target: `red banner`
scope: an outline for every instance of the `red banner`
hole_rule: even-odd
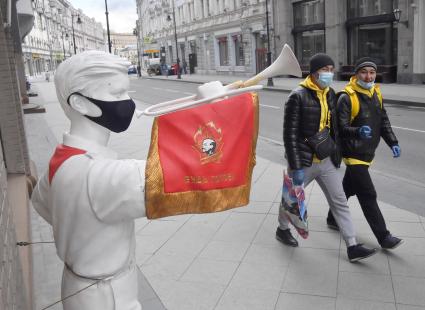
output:
[[[255,161],[255,150],[258,131],[258,104],[257,95],[250,93],[246,93],[225,100],[180,111],[161,116],[155,119],[152,131],[152,136],[146,171],[146,204],[148,217],[153,218],[184,213],[199,213],[219,211],[243,205],[248,203],[252,171]]]

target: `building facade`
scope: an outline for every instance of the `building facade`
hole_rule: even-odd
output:
[[[161,61],[171,65],[177,61],[177,53],[181,64],[185,63],[190,71],[205,74],[221,74],[249,76],[261,71],[266,67],[267,43],[267,37],[265,20],[266,12],[266,0],[182,0],[178,1],[166,0],[137,0],[139,44],[142,50],[160,50]],[[269,10],[271,7],[271,1],[269,1]]]
[[[111,52],[114,54],[127,59],[134,65],[137,65],[138,59],[137,38],[135,34],[131,33],[110,33],[111,47],[112,45]]]
[[[316,52],[325,52],[332,56],[335,60],[338,79],[347,79],[352,73],[353,65],[358,58],[365,56],[374,57],[378,65],[378,81],[405,83],[423,83],[425,79],[425,2],[421,0],[268,0],[269,22],[269,41],[267,37],[266,8],[266,0],[137,0],[139,45],[142,50],[160,50],[162,61],[171,64],[177,61],[176,45],[180,59],[192,64],[199,73],[243,75],[249,76],[259,72],[266,66],[266,55],[269,43],[273,60],[278,56],[283,45],[287,43],[292,47],[305,73],[308,72],[308,60]],[[175,32],[177,36],[177,45],[175,41]]]
[[[366,56],[373,57],[378,65],[379,80],[385,82],[412,83],[425,83],[425,2],[421,0],[319,0],[297,1],[276,1],[274,14],[275,36],[276,47],[288,41],[294,48],[295,54],[305,70],[310,57],[317,52],[325,52],[334,58],[340,79],[347,79],[352,73],[353,65],[358,58]]]
[[[21,247],[17,246],[17,241],[30,241],[29,198],[29,187],[28,178],[31,174],[30,163],[26,139],[21,102],[23,93],[22,86],[23,69],[21,42],[33,25],[32,13],[29,9],[30,14],[20,14],[15,1],[0,1],[0,138],[0,252],[1,256],[0,273],[0,309],[32,309],[32,263],[30,247]],[[30,0],[20,0],[20,7],[25,9],[26,4],[30,9],[31,5]]]
[[[87,16],[80,10],[76,10],[69,1],[63,0],[36,0],[32,2],[34,14],[34,28],[26,38],[23,45],[25,69],[27,75],[35,75],[48,70],[52,71],[65,59],[76,53],[88,50],[106,50],[104,30],[102,24]]]

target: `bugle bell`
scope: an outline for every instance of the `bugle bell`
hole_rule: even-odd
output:
[[[279,56],[271,65],[255,76],[248,80],[244,82],[240,87],[246,87],[258,84],[262,80],[281,75],[291,75],[301,77],[302,73],[299,63],[289,45],[285,44]]]

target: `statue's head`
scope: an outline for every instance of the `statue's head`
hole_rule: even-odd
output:
[[[62,107],[67,117],[73,122],[92,122],[115,132],[119,132],[127,129],[131,121],[135,106],[133,102],[128,95],[129,81],[127,71],[129,63],[128,61],[115,55],[109,54],[102,51],[86,51],[69,58],[58,67],[55,77],[55,83],[57,96]]]

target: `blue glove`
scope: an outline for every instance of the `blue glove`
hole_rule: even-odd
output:
[[[298,169],[300,170],[293,170],[292,174],[293,184],[297,186],[302,185],[304,181],[304,170],[302,169]]]
[[[393,153],[393,157],[395,158],[400,157],[401,153],[401,147],[400,149],[399,145],[396,145],[391,147]]]
[[[371,134],[372,134],[372,130],[369,126],[365,125],[363,126],[362,126],[358,129],[360,137],[360,138],[364,139],[368,139],[372,137]]]

